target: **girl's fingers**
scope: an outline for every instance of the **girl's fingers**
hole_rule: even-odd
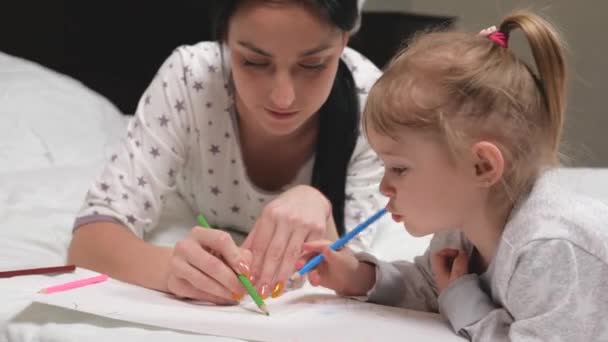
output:
[[[460,252],[453,262],[452,266],[450,279],[453,280],[461,276],[466,274],[468,271],[468,256],[465,251],[460,251]]]

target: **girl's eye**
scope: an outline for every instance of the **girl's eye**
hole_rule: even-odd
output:
[[[400,176],[401,175],[403,175],[408,169],[404,167],[391,167],[391,172],[392,172]]]

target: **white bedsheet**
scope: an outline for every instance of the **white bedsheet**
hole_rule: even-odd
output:
[[[0,270],[61,264],[65,263],[74,215],[83,200],[85,192],[125,130],[125,117],[107,100],[76,81],[35,64],[0,52]],[[31,296],[26,287],[7,286],[10,282],[5,279],[0,280],[0,341],[100,341],[117,340],[140,341],[199,341],[203,340],[224,341],[233,340],[216,337],[208,337],[145,326],[93,316],[40,304],[32,304]],[[20,277],[25,283],[49,276]],[[160,240],[169,241],[173,239],[162,232],[156,236]]]
[[[74,216],[89,185],[111,153],[113,146],[124,133],[125,119],[108,101],[73,80],[49,71],[39,66],[0,53],[0,270],[61,264],[65,262]],[[141,341],[226,341],[234,339],[198,335],[120,321],[44,305],[31,302],[31,285],[49,276],[22,277],[23,286],[14,286],[14,282],[0,281],[0,341],[106,341],[110,340]],[[374,248],[380,256],[389,259],[409,259],[423,252],[430,237],[417,239],[410,236],[400,226],[392,224],[385,217],[383,233]],[[167,214],[161,219],[161,229],[151,237],[151,242],[169,244],[178,240],[194,223],[194,215],[174,196],[168,201]],[[608,203],[608,169],[566,169],[561,172],[565,184],[574,189],[602,199]]]

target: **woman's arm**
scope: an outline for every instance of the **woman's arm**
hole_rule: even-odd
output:
[[[75,231],[69,248],[68,261],[80,267],[91,269],[107,274],[114,278],[130,283],[157,290],[167,292],[167,279],[170,259],[174,248],[157,246],[147,243],[136,236],[126,227],[112,222],[94,222],[80,227]]]
[[[233,271],[243,273],[250,260],[241,251],[227,233],[217,230],[207,230],[196,227],[172,248],[157,247],[142,241],[143,237],[157,226],[164,206],[164,194],[175,189],[177,182],[176,178],[189,176],[181,172],[193,145],[199,143],[200,133],[195,119],[206,113],[199,100],[199,95],[192,85],[194,79],[200,81],[206,78],[208,55],[214,51],[201,50],[199,54],[192,53],[186,48],[178,48],[165,62],[140,101],[135,117],[131,120],[126,137],[118,151],[113,156],[87,194],[84,206],[78,216],[69,255],[70,260],[80,266],[107,273],[115,278],[146,287],[173,293],[178,296],[221,303],[234,302],[233,296],[244,292]]]
[[[69,249],[69,261],[80,267],[92,269],[107,274],[116,279],[160,291],[173,293],[179,297],[190,298],[222,304],[234,304],[246,291],[238,281],[235,273],[248,274],[251,254],[237,247],[228,233],[218,230],[194,227],[190,233],[172,248],[152,245],[140,239],[125,227],[117,223],[97,222],[81,226],[75,233]]]

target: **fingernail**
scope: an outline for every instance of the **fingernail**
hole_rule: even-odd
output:
[[[224,304],[224,305],[228,306],[240,304],[239,303],[238,301],[230,300],[226,300]]]
[[[245,275],[249,278],[247,275],[251,274],[250,268],[249,267],[245,262],[241,261],[238,264],[239,272],[244,275]]]
[[[250,274],[248,278],[249,278],[250,282],[253,284],[255,284],[256,278],[254,274]]]
[[[269,292],[269,286],[266,284],[265,284],[261,286],[260,290],[260,294],[262,298],[262,299],[266,300],[264,299],[268,298]]]
[[[275,286],[272,291],[271,296],[273,298],[279,297],[283,292],[284,288],[284,286],[283,282],[278,282]]]
[[[232,293],[232,297],[236,302],[240,302],[244,296],[244,294],[242,294]]]

